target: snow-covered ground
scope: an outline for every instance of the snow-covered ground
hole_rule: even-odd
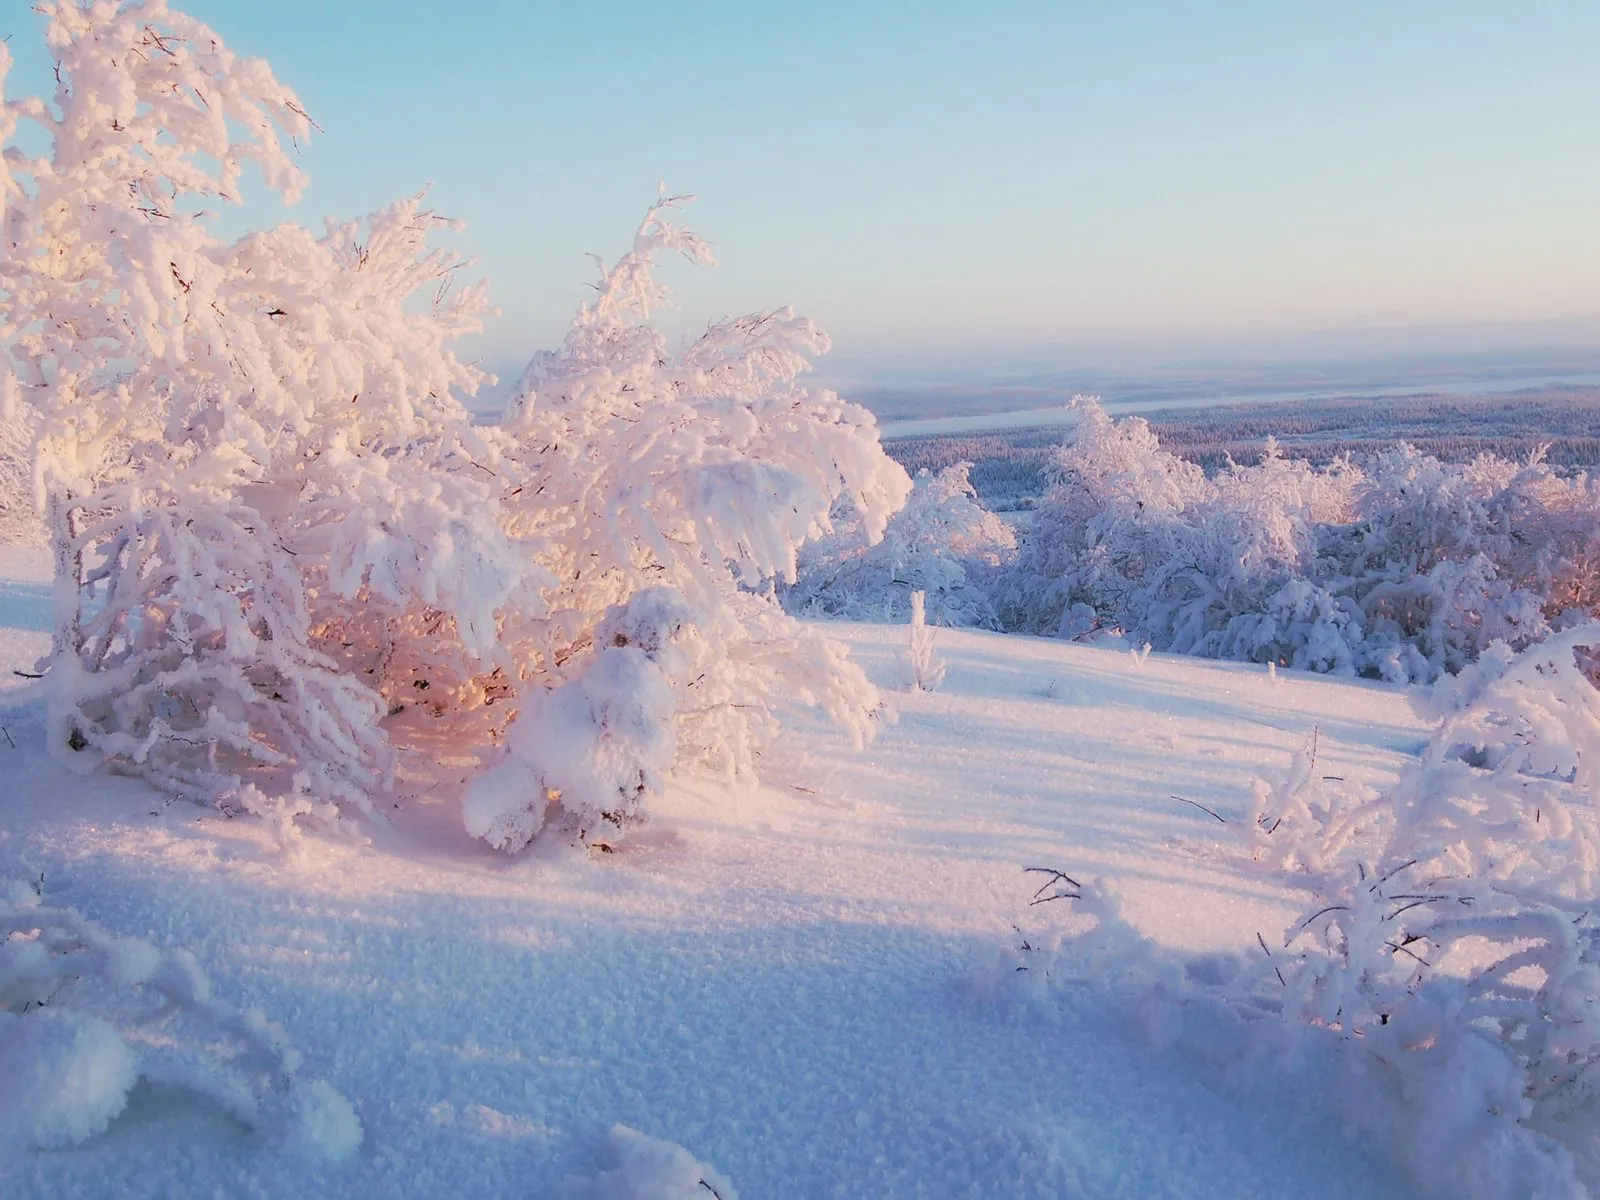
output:
[[[895,693],[899,720],[859,753],[823,729],[794,729],[759,790],[684,785],[613,855],[547,843],[509,860],[464,833],[453,791],[410,797],[366,846],[313,834],[287,856],[259,823],[167,800],[134,780],[73,776],[44,756],[38,712],[18,700],[19,677],[47,646],[46,560],[37,552],[0,551],[0,667],[12,700],[0,702],[0,880],[42,880],[45,904],[74,907],[111,931],[193,951],[221,997],[282,1023],[316,1074],[352,1100],[366,1132],[360,1151],[333,1167],[272,1150],[196,1096],[142,1086],[108,1131],[71,1150],[0,1152],[0,1194],[6,1197],[267,1196],[678,1196],[626,1184],[630,1153],[669,1152],[612,1129],[618,1124],[683,1147],[720,1177],[679,1156],[690,1195],[760,1197],[1382,1197],[1408,1194],[1400,1176],[1292,1086],[1230,1092],[1193,1059],[1146,1044],[1111,1000],[1086,990],[1050,1010],[1011,999],[996,964],[1017,939],[1073,919],[1065,904],[1029,908],[1031,865],[1106,878],[1139,928],[1173,948],[1242,948],[1285,927],[1296,902],[1231,867],[1212,842],[1242,815],[1253,774],[1280,771],[1314,731],[1330,769],[1384,783],[1424,741],[1424,727],[1399,689],[1020,638],[941,631],[937,644],[950,672],[935,694]],[[837,626],[875,680],[893,682],[904,629]]]
[[[1148,412],[1293,402],[1313,407],[1320,401],[1362,398],[1377,400],[1419,395],[1448,396],[1499,395],[1561,387],[1592,387],[1600,384],[1600,375],[1582,372],[1518,377],[1422,378],[1404,384],[1392,383],[1375,386],[1346,385],[1311,389],[1274,390],[1202,386],[1192,391],[1177,386],[1154,394],[1118,394],[1138,386],[1104,387],[1101,399],[1104,408],[1117,417]],[[879,422],[883,439],[1007,431],[1076,426],[1076,412],[1064,404],[1016,408],[1002,407],[1003,399],[990,411],[943,416],[937,412],[940,402],[936,394],[926,404],[933,415],[905,418],[903,402]]]

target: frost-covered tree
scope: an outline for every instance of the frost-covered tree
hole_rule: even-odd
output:
[[[1521,465],[1490,457],[1452,467],[1402,445],[1362,466],[1344,460],[1322,469],[1287,457],[1272,443],[1256,466],[1230,465],[1213,477],[1161,448],[1148,424],[1136,417],[1114,422],[1094,401],[1082,400],[1077,431],[1062,453],[1016,565],[998,587],[1002,617],[1008,627],[1075,637],[1092,628],[1119,630],[1160,650],[1402,680],[1429,680],[1467,665],[1497,639],[1522,647],[1539,638],[1566,609],[1593,611],[1599,596],[1590,549],[1600,528],[1596,486],[1584,477],[1562,480],[1538,462]]]
[[[781,591],[785,607],[799,615],[896,622],[907,619],[912,592],[925,593],[928,614],[941,625],[995,628],[999,622],[989,595],[997,571],[1015,555],[1016,537],[1011,525],[982,506],[969,479],[971,463],[959,462],[934,473],[920,471],[904,508],[890,521],[880,542],[872,543],[862,521],[853,512],[840,516],[832,533],[804,549],[796,584]]]
[[[1064,619],[1082,624],[1074,605],[1083,605],[1101,626],[1120,629],[1160,650],[1271,661],[1292,659],[1294,633],[1235,618],[1269,612],[1282,588],[1306,573],[1315,552],[1314,525],[1341,515],[1349,504],[1349,482],[1344,471],[1318,473],[1270,448],[1257,467],[1234,467],[1212,481],[1197,466],[1161,449],[1149,423],[1136,417],[1114,422],[1093,398],[1076,399],[1079,422],[1074,438],[1063,450],[1003,599],[1008,624],[1044,633],[1060,632]],[[1304,608],[1304,599],[1277,601]]]
[[[678,353],[648,321],[664,294],[654,278],[657,254],[672,250],[697,263],[713,261],[707,243],[667,218],[677,199],[665,199],[648,211],[627,254],[602,270],[594,298],[582,306],[561,348],[536,355],[507,403],[504,457],[517,482],[503,501],[508,530],[534,547],[550,574],[546,609],[508,616],[502,631],[522,679],[519,714],[508,732],[508,754],[467,793],[466,826],[499,847],[515,850],[542,827],[552,805],[583,835],[614,835],[674,766],[707,766],[729,777],[752,772],[784,709],[816,706],[858,738],[870,736],[878,695],[840,647],[786,615],[773,598],[775,584],[794,581],[801,545],[827,532],[835,505],[848,501],[875,542],[911,488],[904,471],[884,454],[868,411],[798,382],[809,356],[827,349],[827,337],[809,321],[785,309],[718,322]]]
[[[108,762],[178,792],[245,805],[334,816],[337,804],[366,808],[391,766],[380,722],[395,675],[417,653],[459,660],[457,675],[497,658],[496,612],[532,574],[498,525],[492,443],[474,433],[454,392],[474,388],[482,376],[453,357],[448,342],[477,326],[486,304],[481,288],[450,289],[460,259],[425,245],[438,220],[414,197],[355,224],[330,223],[321,237],[289,224],[230,242],[216,235],[208,204],[237,201],[247,165],[290,200],[303,183],[285,144],[309,134],[309,118],[263,62],[236,58],[209,28],[155,0],[47,0],[38,6],[58,71],[53,96],[6,101],[0,191],[10,252],[0,263],[0,348],[36,421],[35,454],[56,560],[53,642],[47,677],[49,745],[73,766]],[[20,121],[43,132],[42,142],[17,136]]]
[[[506,757],[468,798],[468,826],[506,848],[524,843],[554,800],[584,835],[632,817],[672,770],[695,763],[748,774],[786,707],[812,705],[865,738],[877,696],[842,649],[787,617],[771,598],[776,583],[793,579],[799,546],[827,531],[835,505],[851,504],[875,540],[910,488],[904,473],[883,454],[870,413],[797,380],[826,337],[787,309],[718,323],[679,354],[649,324],[655,255],[666,248],[709,262],[707,246],[652,207],[627,255],[607,269],[561,348],[534,358],[500,428],[474,429],[459,399],[484,378],[450,349],[487,311],[484,288],[453,285],[463,260],[428,243],[443,222],[417,196],[317,235],[291,224],[226,241],[206,206],[237,201],[246,166],[291,200],[302,183],[286,144],[309,135],[310,119],[263,62],[235,58],[210,29],[154,0],[52,0],[39,6],[59,69],[53,96],[6,101],[0,191],[11,252],[0,264],[0,339],[8,412],[21,412],[56,560],[53,640],[45,686],[50,748],[74,767],[133,771],[174,792],[292,819],[373,809],[396,764],[385,716],[420,699],[433,715],[479,715],[453,732],[487,741],[515,711]]]

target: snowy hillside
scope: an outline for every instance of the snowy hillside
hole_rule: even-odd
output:
[[[1246,812],[1253,775],[1279,773],[1315,729],[1328,771],[1386,782],[1425,736],[1401,690],[1011,637],[940,632],[949,675],[935,694],[894,693],[899,719],[864,753],[819,730],[791,729],[759,792],[673,786],[645,827],[610,855],[543,840],[521,859],[505,859],[461,831],[455,794],[406,798],[365,846],[314,833],[286,857],[262,823],[167,799],[136,780],[71,776],[44,757],[38,721],[13,676],[47,648],[47,563],[35,552],[7,551],[0,573],[0,650],[12,700],[4,721],[0,880],[41,881],[44,905],[75,908],[111,933],[193,951],[219,997],[282,1024],[313,1074],[351,1099],[366,1134],[359,1151],[335,1164],[279,1148],[189,1090],[141,1083],[107,1131],[74,1148],[0,1157],[0,1194],[10,1197],[225,1195],[472,1196],[807,1197],[1386,1197],[1409,1192],[1376,1153],[1347,1141],[1295,1084],[1234,1092],[1185,1052],[1153,1047],[1111,999],[1086,988],[1045,1003],[1014,985],[1007,955],[1074,922],[1067,905],[1028,906],[1038,882],[1022,868],[1047,865],[1112,883],[1137,926],[1173,948],[1241,950],[1284,929],[1296,902],[1230,866],[1216,839]],[[835,626],[880,685],[893,687],[904,628]],[[686,1154],[611,1130],[617,1124],[686,1148]]]

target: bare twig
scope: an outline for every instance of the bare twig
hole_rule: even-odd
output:
[[[1391,899],[1405,899],[1409,902],[1400,905],[1384,919],[1388,921],[1392,921],[1405,912],[1413,908],[1427,904],[1444,902],[1450,898],[1445,896],[1430,896],[1420,897],[1395,897]]]
[[[1040,873],[1050,877],[1038,888],[1030,902],[1030,906],[1061,899],[1081,899],[1082,885],[1064,872],[1049,867],[1024,867],[1024,873]],[[1058,892],[1049,896],[1043,895],[1048,889],[1063,883],[1076,890],[1069,892]]]
[[[1369,891],[1375,891],[1380,886],[1386,882],[1395,875],[1416,865],[1417,865],[1418,859],[1411,859],[1395,867],[1378,879],[1369,889]]]
[[[1257,933],[1257,940],[1269,960],[1273,958],[1272,954],[1259,930]],[[1283,976],[1280,969],[1274,964],[1274,971],[1282,986],[1287,987],[1286,981]]]
[[[1226,819],[1210,808],[1202,804],[1178,795],[1173,794],[1171,798],[1199,809],[1212,817],[1220,823],[1227,824]]]
[[[1432,966],[1426,959],[1407,948],[1406,944],[1390,942],[1383,943],[1390,948],[1392,952],[1398,952],[1405,953],[1423,966]],[[1414,937],[1407,940],[1420,940]]]
[[[1349,911],[1349,906],[1340,904],[1327,906],[1308,916],[1297,925],[1285,939],[1285,946],[1308,927],[1314,921],[1322,916],[1335,911]]]

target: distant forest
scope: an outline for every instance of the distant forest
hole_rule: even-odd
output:
[[[1569,388],[1486,396],[1412,395],[1168,409],[1143,413],[1165,449],[1214,473],[1230,460],[1247,465],[1257,462],[1268,437],[1275,437],[1288,454],[1322,465],[1344,454],[1361,459],[1402,440],[1445,462],[1464,462],[1486,452],[1518,460],[1546,446],[1546,462],[1564,471],[1600,469],[1600,388]],[[970,479],[983,503],[996,512],[1026,508],[1044,491],[1046,473],[1054,453],[1071,430],[1055,427],[909,437],[888,440],[885,449],[914,475],[923,467],[935,472],[960,460],[973,463]]]

